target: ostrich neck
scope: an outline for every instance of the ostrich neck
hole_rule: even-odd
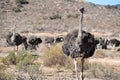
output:
[[[82,29],[83,23],[82,25],[83,17],[83,12],[80,17],[80,24],[78,34],[78,41],[81,42],[82,38]]]
[[[15,36],[15,30],[12,31],[13,34],[11,38],[11,42],[14,42]]]

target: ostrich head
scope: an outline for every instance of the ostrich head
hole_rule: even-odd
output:
[[[84,12],[84,8],[81,8],[80,11],[82,14]]]

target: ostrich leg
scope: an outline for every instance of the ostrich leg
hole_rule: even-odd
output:
[[[17,47],[17,52],[18,50],[18,45]]]
[[[80,80],[78,78],[78,73],[77,66],[77,62],[75,58],[73,59],[74,61],[75,68],[76,76],[76,80]]]
[[[79,80],[84,80],[83,72],[84,66],[84,58],[82,56],[81,62],[82,64],[81,69],[81,73],[80,77],[81,79]]]

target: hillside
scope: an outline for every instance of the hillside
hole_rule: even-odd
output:
[[[110,6],[111,5],[106,6],[102,5],[98,5],[91,3],[81,1],[57,0],[28,0],[29,3],[27,4],[21,5],[24,7],[17,7],[14,0],[1,0],[0,2],[1,6],[0,13],[0,22],[1,34],[4,33],[16,24],[17,30],[19,32],[24,32],[28,31],[35,32],[54,32],[52,31],[61,32],[65,32],[71,30],[71,28],[77,28],[79,25],[79,8],[84,7],[86,11],[84,15],[84,30],[102,32],[100,33],[104,33],[107,31],[108,33],[112,31],[113,35],[120,36],[116,34],[116,33],[120,32],[120,5]],[[18,8],[22,11],[20,12],[15,12],[14,8]],[[3,36],[2,34],[1,37]],[[8,1],[10,2],[7,2]]]

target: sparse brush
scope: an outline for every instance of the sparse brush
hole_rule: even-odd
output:
[[[68,13],[67,18],[78,18],[80,14],[77,12],[72,13],[74,14],[69,14]]]
[[[21,12],[21,9],[18,7],[14,7],[11,9],[15,12]]]
[[[34,60],[38,57],[36,56],[32,56],[32,53],[29,51],[18,51],[16,56],[15,53],[12,51],[10,51],[8,56],[2,59],[2,62],[5,64],[14,64],[15,65],[22,61],[24,62],[24,61],[28,61],[29,64],[29,62],[33,62],[33,60]],[[29,60],[27,60],[27,59],[28,59]],[[26,63],[27,63],[27,62],[26,62]]]
[[[61,15],[57,14],[53,14],[55,15],[49,17],[49,19],[53,20],[56,19],[61,19],[62,18]]]
[[[47,48],[44,52],[44,56],[43,54],[44,60],[43,58],[44,62],[44,65],[47,66],[52,66],[59,65],[64,66],[65,64],[66,59],[65,54],[64,56],[62,50],[61,46],[63,45],[59,44],[55,44],[57,45],[54,45],[48,49]]]
[[[96,78],[106,80],[119,80],[120,79],[119,75],[120,73],[116,73],[112,66],[109,66],[101,63],[95,62],[93,63],[89,63],[87,64],[88,68],[88,69],[85,70],[85,73],[86,77],[91,78]]]
[[[2,62],[5,64],[16,64],[16,58],[14,52],[12,52],[12,51],[8,53],[10,54],[6,57],[2,59]]]
[[[10,73],[5,73],[4,71],[0,71],[0,80],[15,80],[15,75]]]
[[[106,56],[105,52],[102,50],[97,50],[94,55],[94,57],[99,58],[105,58]]]

